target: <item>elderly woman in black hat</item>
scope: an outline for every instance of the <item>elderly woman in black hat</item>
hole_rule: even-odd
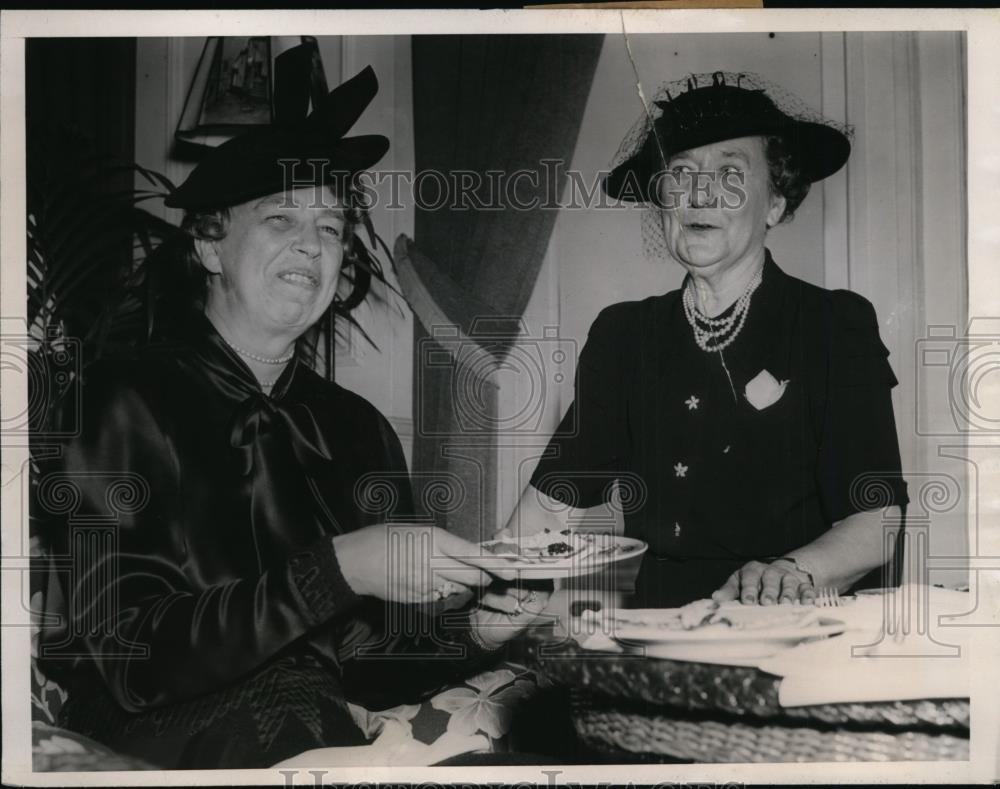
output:
[[[164,337],[132,359],[93,366],[85,380],[82,431],[65,448],[62,479],[77,496],[73,523],[53,529],[51,554],[77,557],[71,573],[53,573],[46,608],[62,626],[45,631],[41,662],[70,692],[60,723],[164,768],[264,767],[313,748],[365,743],[344,699],[390,707],[455,680],[533,620],[519,602],[530,593],[510,586],[482,597],[490,606],[452,615],[447,627],[439,618],[400,614],[388,625],[389,606],[449,603],[488,586],[496,578],[484,569],[477,547],[435,528],[385,522],[413,509],[400,443],[386,419],[364,399],[320,377],[297,357],[296,343],[335,305],[344,268],[361,267],[352,235],[361,217],[349,176],[378,162],[389,146],[382,136],[344,137],[378,89],[370,67],[337,89],[307,119],[235,138],[211,152],[166,202],[186,210],[187,250],[196,286],[189,309]],[[109,513],[118,515],[108,543],[69,547],[71,528]],[[362,484],[367,480],[391,487],[392,511],[375,512]],[[363,287],[365,272],[356,270],[352,280]]]
[[[753,75],[717,73],[692,76],[666,86],[654,106],[625,143],[603,187],[610,196],[645,205],[644,232],[647,242],[687,272],[681,289],[640,301],[609,306],[598,315],[579,359],[575,400],[506,529],[511,532],[566,527],[574,508],[590,507],[610,498],[613,478],[628,488],[625,533],[650,543],[636,580],[636,605],[674,606],[710,596],[763,604],[814,599],[818,586],[846,589],[886,561],[887,532],[897,528],[906,499],[890,394],[895,382],[871,303],[853,292],[823,290],[784,273],[766,247],[769,230],[792,216],[814,183],[840,170],[851,152],[848,131],[811,113],[789,94]]]

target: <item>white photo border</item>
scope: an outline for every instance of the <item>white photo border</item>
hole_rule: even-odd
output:
[[[0,276],[0,317],[24,321],[25,299],[24,37],[243,35],[387,35],[496,32],[513,33],[639,33],[861,31],[961,31],[966,34],[968,79],[968,205],[969,316],[1000,316],[1000,152],[1000,17],[992,10],[891,9],[887,10],[725,10],[435,11],[5,11],[0,14],[0,153],[3,157],[0,196],[0,237],[3,243]],[[996,703],[1000,674],[1000,613],[994,627],[978,628],[973,637],[974,674],[971,701],[971,760],[967,763],[709,764],[671,765],[441,768],[342,768],[324,779],[345,783],[400,782],[527,782],[544,786],[555,783],[758,783],[985,783],[1000,777],[1000,703]],[[3,782],[43,786],[286,784],[277,770],[173,771],[142,773],[31,773],[31,714],[25,686],[29,673],[29,628],[9,618],[20,595],[19,547],[26,544],[26,506],[19,490],[8,485],[27,461],[27,448],[4,440],[3,463],[3,633],[2,646]],[[970,525],[978,514],[980,554],[1000,557],[1000,465],[981,469],[979,513],[969,512]],[[22,413],[27,399],[27,379],[4,369],[0,374],[3,414]],[[985,603],[1000,612],[1000,583],[980,573]],[[303,770],[297,781],[312,786],[312,777]],[[1000,397],[995,387],[986,396]]]

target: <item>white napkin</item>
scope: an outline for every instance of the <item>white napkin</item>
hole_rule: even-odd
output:
[[[939,616],[966,612],[970,603],[968,593],[922,587],[904,587],[891,598],[862,596],[842,607],[826,609],[828,616],[844,621],[849,629],[841,636],[805,643],[758,662],[758,668],[783,678],[779,688],[779,703],[786,706],[934,698],[964,698],[969,696],[970,668],[968,657],[968,637],[959,629],[943,628],[938,625]],[[927,601],[927,629],[918,626],[917,608],[910,608],[908,633],[898,641],[884,631],[884,621],[904,613],[903,599],[915,606],[919,598]]]
[[[584,610],[580,616],[569,619],[568,627],[563,631],[562,635],[567,635],[577,642],[580,647],[587,650],[620,653],[626,651],[609,634],[611,629],[606,625],[603,614],[590,610]]]

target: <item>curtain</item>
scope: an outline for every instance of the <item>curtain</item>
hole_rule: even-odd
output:
[[[565,170],[569,165],[603,39],[600,35],[470,35],[466,36],[415,36],[412,43],[416,205],[414,242],[397,244],[400,282],[418,318],[414,347],[414,477],[418,495],[437,524],[472,540],[483,539],[501,525],[496,523],[497,442],[503,428],[497,419],[498,391],[492,376],[520,332],[520,318],[533,291],[555,221]],[[437,506],[427,487],[444,475],[459,482],[447,507]]]
[[[136,38],[32,38],[25,41],[25,109],[28,212],[34,215],[56,197],[48,189],[55,184],[68,188],[85,186],[100,197],[126,193],[134,187],[134,172],[116,165],[133,162],[135,145]],[[77,285],[90,286],[95,310],[106,291],[100,279],[109,271],[86,271],[84,281],[76,280]],[[127,233],[119,233],[120,241],[114,249],[116,261],[125,268],[133,259],[132,240]],[[42,230],[48,239],[60,238],[68,223]],[[80,183],[81,174],[98,167],[104,168],[100,178]],[[66,193],[69,200],[78,199],[84,206],[90,197],[75,191]],[[71,330],[83,337],[80,327],[72,324]],[[44,223],[44,217],[37,215],[32,220]]]
[[[27,40],[25,50],[26,120],[28,146],[37,146],[50,141],[58,130],[89,149],[78,153],[111,157],[130,162],[134,155],[136,65],[136,40],[132,38],[34,38]],[[109,173],[108,189],[131,188],[133,173]]]

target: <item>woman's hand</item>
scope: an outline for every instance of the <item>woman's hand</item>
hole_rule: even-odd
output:
[[[552,582],[541,582],[528,585],[524,582],[518,586],[509,586],[501,591],[488,592],[480,599],[480,607],[473,612],[470,618],[470,624],[479,640],[488,648],[497,648],[515,637],[536,620],[544,611],[548,604],[552,591]]]
[[[517,506],[504,528],[494,533],[493,538],[502,540],[529,536],[547,529],[556,533],[574,525],[571,520],[572,509],[528,485],[523,492]]]
[[[797,569],[795,562],[788,559],[779,559],[769,564],[756,561],[750,562],[732,574],[724,585],[711,596],[717,602],[738,600],[744,604],[772,605],[778,603],[800,602],[805,604],[814,602],[816,598],[816,591],[812,580],[806,572]]]
[[[436,527],[399,525],[374,525],[335,537],[333,541],[341,572],[355,593],[403,603],[431,603],[456,595],[469,593],[470,587],[487,587],[497,578],[510,581],[514,579],[514,571],[497,567],[496,557],[482,556],[480,546]]]

